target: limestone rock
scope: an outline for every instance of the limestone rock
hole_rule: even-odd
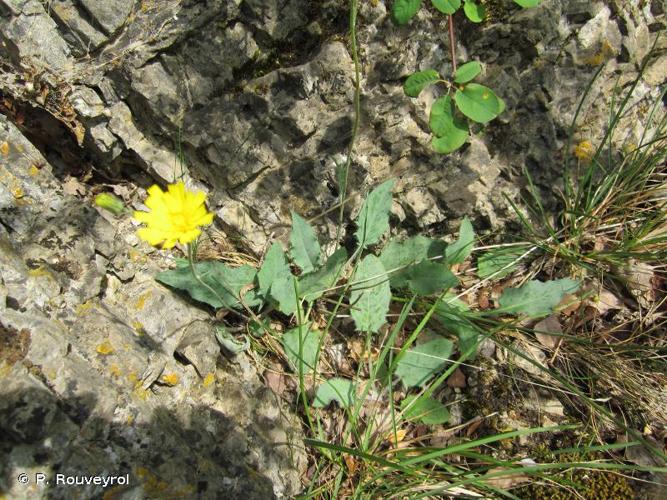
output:
[[[128,482],[112,489],[118,498],[150,498],[168,496],[211,498],[244,496],[257,499],[293,497],[299,490],[305,463],[297,420],[279,409],[279,401],[262,384],[254,369],[241,353],[233,361],[222,361],[210,315],[154,281],[154,274],[170,260],[142,244],[130,248],[125,234],[135,229],[129,220],[106,221],[91,205],[90,198],[81,199],[60,189],[48,163],[33,164],[41,155],[3,116],[0,125],[11,148],[0,160],[3,183],[18,192],[3,209],[0,234],[0,431],[7,438],[1,442],[0,490],[12,497],[48,498],[95,497],[111,490],[100,485],[69,486],[56,483],[55,474],[127,476]],[[14,480],[21,473],[46,473],[51,483],[22,485]]]

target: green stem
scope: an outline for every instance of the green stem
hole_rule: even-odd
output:
[[[339,241],[344,218],[344,209],[347,198],[347,191],[349,172],[352,160],[352,156],[358,133],[361,112],[360,107],[360,98],[361,94],[360,83],[361,76],[357,45],[356,30],[358,6],[358,0],[351,0],[350,14],[349,18],[350,32],[350,43],[355,72],[355,89],[353,105],[355,114],[350,142],[348,148],[347,158],[344,167],[344,173],[339,195],[340,199],[340,207],[335,241]]]

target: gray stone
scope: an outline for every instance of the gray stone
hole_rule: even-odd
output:
[[[112,2],[108,2],[96,0],[76,0],[79,5],[102,27],[107,35],[112,35],[124,25],[136,3],[131,0],[116,0]]]
[[[90,197],[80,200],[60,189],[47,164],[31,170],[30,158],[40,157],[38,151],[3,117],[0,124],[12,147],[7,155],[0,155],[0,172],[10,188],[26,194],[12,198],[12,208],[3,215],[3,222],[14,231],[10,234],[0,224],[0,380],[0,430],[6,438],[0,445],[4,459],[0,467],[0,489],[13,498],[70,498],[73,494],[91,498],[106,492],[101,485],[70,487],[56,484],[53,475],[128,475],[130,484],[113,489],[118,498],[148,498],[167,496],[210,498],[247,496],[256,499],[293,497],[299,490],[306,463],[297,420],[280,409],[278,399],[262,385],[255,370],[243,353],[233,361],[221,362],[210,315],[156,282],[154,274],[170,260],[144,245],[133,248],[124,243],[136,226],[122,217],[111,223],[90,206]],[[13,479],[20,473],[46,473],[51,483],[23,485]],[[26,203],[43,193],[44,204]],[[21,147],[21,156],[11,152]]]

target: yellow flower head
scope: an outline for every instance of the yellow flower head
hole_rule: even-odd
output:
[[[159,186],[155,185],[148,189],[148,197],[144,204],[152,211],[148,212],[134,211],[134,218],[147,226],[138,230],[137,235],[150,244],[156,246],[162,243],[162,248],[168,249],[173,247],[177,241],[183,244],[189,243],[196,239],[201,232],[198,226],[209,225],[213,219],[213,214],[208,212],[205,206],[206,195],[202,192],[187,191],[182,181],[175,184],[170,184],[166,192],[162,191]]]
[[[595,148],[591,142],[586,139],[578,144],[574,148],[574,154],[579,160],[584,161],[590,161],[593,157],[595,153]]]

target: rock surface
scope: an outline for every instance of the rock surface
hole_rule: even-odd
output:
[[[304,465],[299,423],[282,410],[272,392],[264,387],[246,356],[240,353],[231,361],[221,357],[210,315],[158,284],[152,277],[169,259],[137,241],[132,223],[127,219],[108,220],[92,207],[91,199],[67,193],[40,154],[5,117],[0,117],[2,143],[0,159],[0,318],[0,456],[0,490],[12,498],[72,498],[74,493],[88,499],[112,491],[120,498],[190,497],[207,498],[287,498],[299,492]],[[112,487],[58,485],[57,475],[128,475],[129,484]],[[34,473],[45,473],[51,484],[35,484]],[[15,481],[21,472],[32,478],[27,485]]]
[[[110,220],[91,207],[88,179],[111,186],[129,180],[142,187],[183,178],[189,186],[207,190],[222,230],[259,254],[271,238],[286,238],[292,209],[310,218],[338,203],[335,169],[346,160],[351,133],[355,69],[347,42],[348,4],[337,0],[131,0],[0,0],[0,113],[0,166],[0,376],[1,488],[12,498],[43,496],[69,499],[72,490],[58,485],[19,485],[14,479],[20,471],[72,474],[129,474],[130,482],[114,490],[123,498],[191,496],[268,498],[296,495],[305,466],[297,425],[260,383],[250,363],[242,354],[230,361],[220,357],[209,315],[153,282],[154,272],[171,264],[168,256],[139,245],[130,221]],[[479,27],[457,17],[459,63],[475,59],[484,63],[480,80],[504,98],[508,110],[454,155],[437,155],[430,150],[428,112],[439,91],[424,92],[418,100],[404,97],[401,83],[413,71],[429,68],[451,74],[446,18],[425,7],[408,26],[397,27],[390,21],[390,0],[361,1],[358,26],[362,100],[361,126],[352,158],[348,215],[358,208],[361,192],[391,176],[397,178],[393,215],[401,230],[445,235],[455,229],[463,215],[473,216],[476,232],[512,230],[511,201],[519,202],[525,168],[547,196],[559,185],[567,152],[567,136],[578,102],[600,64],[605,64],[583,105],[574,140],[601,141],[608,118],[608,100],[615,88],[628,89],[666,20],[661,0],[544,0],[539,8],[522,11],[512,4]],[[652,101],[665,81],[665,56],[659,52],[648,63],[612,146],[619,149],[639,142]],[[337,213],[317,219],[323,239],[334,237]],[[85,498],[102,493],[98,485],[81,491]]]
[[[139,170],[164,183],[180,174],[190,175],[209,189],[226,230],[246,240],[249,247],[259,252],[270,236],[285,237],[290,208],[310,217],[336,203],[335,166],[345,159],[350,138],[354,66],[344,41],[348,27],[346,3],[332,0],[247,0],[104,2],[89,0],[0,0],[0,54],[10,63],[0,68],[0,90],[14,102],[40,107],[67,126],[95,168],[115,178]],[[503,228],[512,212],[504,195],[516,202],[522,184],[519,175],[525,167],[548,193],[559,182],[566,155],[566,136],[579,100],[599,64],[606,64],[584,104],[576,139],[599,141],[608,118],[607,101],[615,86],[628,87],[666,19],[659,0],[545,1],[536,9],[520,10],[510,1],[480,27],[457,17],[459,63],[477,58],[485,65],[481,81],[496,90],[507,102],[507,111],[461,152],[445,156],[432,153],[427,123],[428,109],[436,95],[427,92],[417,101],[403,96],[402,80],[414,70],[432,67],[447,75],[451,70],[445,17],[424,7],[409,26],[395,27],[388,13],[391,1],[360,2],[358,33],[361,50],[362,127],[352,161],[351,192],[361,192],[390,176],[397,177],[398,204],[407,212],[407,227],[441,234],[456,227],[463,214],[476,216],[478,230]],[[634,96],[636,101],[655,99],[665,78],[663,58],[652,58]],[[648,109],[645,105],[632,108],[615,140],[615,147],[638,143]],[[320,222],[322,234],[332,236],[336,218],[334,214]],[[175,151],[181,152],[185,165],[180,165]],[[347,208],[356,210],[356,196]]]

